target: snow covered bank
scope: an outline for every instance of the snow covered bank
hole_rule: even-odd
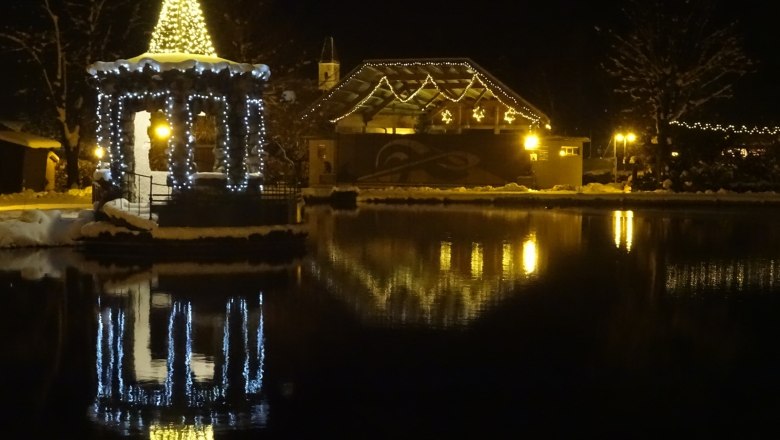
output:
[[[80,211],[69,216],[64,216],[61,210],[41,210],[35,209],[25,211],[17,218],[10,219],[0,222],[0,248],[24,247],[66,246],[75,244],[81,237],[81,228],[93,220],[92,211]]]

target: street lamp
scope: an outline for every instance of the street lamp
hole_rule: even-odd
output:
[[[626,160],[626,147],[627,143],[632,143],[636,140],[636,136],[633,132],[629,132],[625,134],[621,133],[617,133],[615,137],[616,142],[623,142],[623,163],[625,166]]]

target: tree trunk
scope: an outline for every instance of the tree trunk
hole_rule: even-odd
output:
[[[71,147],[65,146],[65,153],[66,165],[67,185],[68,189],[76,187],[76,188],[80,188],[81,184],[80,180],[78,159],[79,155],[79,146]]]
[[[657,141],[655,174],[658,185],[661,185],[663,182],[667,160],[669,153],[669,146],[668,142],[669,134],[669,125],[667,121],[659,118],[657,125]]]

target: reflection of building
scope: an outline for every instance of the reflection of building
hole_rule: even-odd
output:
[[[241,427],[265,425],[267,408],[261,397],[264,370],[263,297],[259,293],[255,298],[233,297],[221,301],[202,303],[177,298],[163,292],[153,292],[149,280],[131,287],[117,288],[98,297],[96,344],[96,395],[92,415],[95,421],[123,431],[140,430],[150,426],[165,426],[172,421],[201,431],[207,425],[216,430]]]
[[[354,217],[312,211],[313,236],[318,240],[318,252],[310,267],[312,274],[348,303],[362,318],[373,321],[436,326],[465,325],[476,319],[484,312],[547,274],[549,255],[581,247],[581,214],[560,211],[487,209],[483,207],[411,208],[406,213],[403,208],[361,207],[359,214]],[[350,238],[358,228],[372,230],[370,238],[355,241]]]

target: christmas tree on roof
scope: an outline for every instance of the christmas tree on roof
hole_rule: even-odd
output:
[[[150,53],[180,53],[210,56],[217,56],[208,31],[199,2],[195,0],[164,0],[158,22],[152,34],[149,50]]]

